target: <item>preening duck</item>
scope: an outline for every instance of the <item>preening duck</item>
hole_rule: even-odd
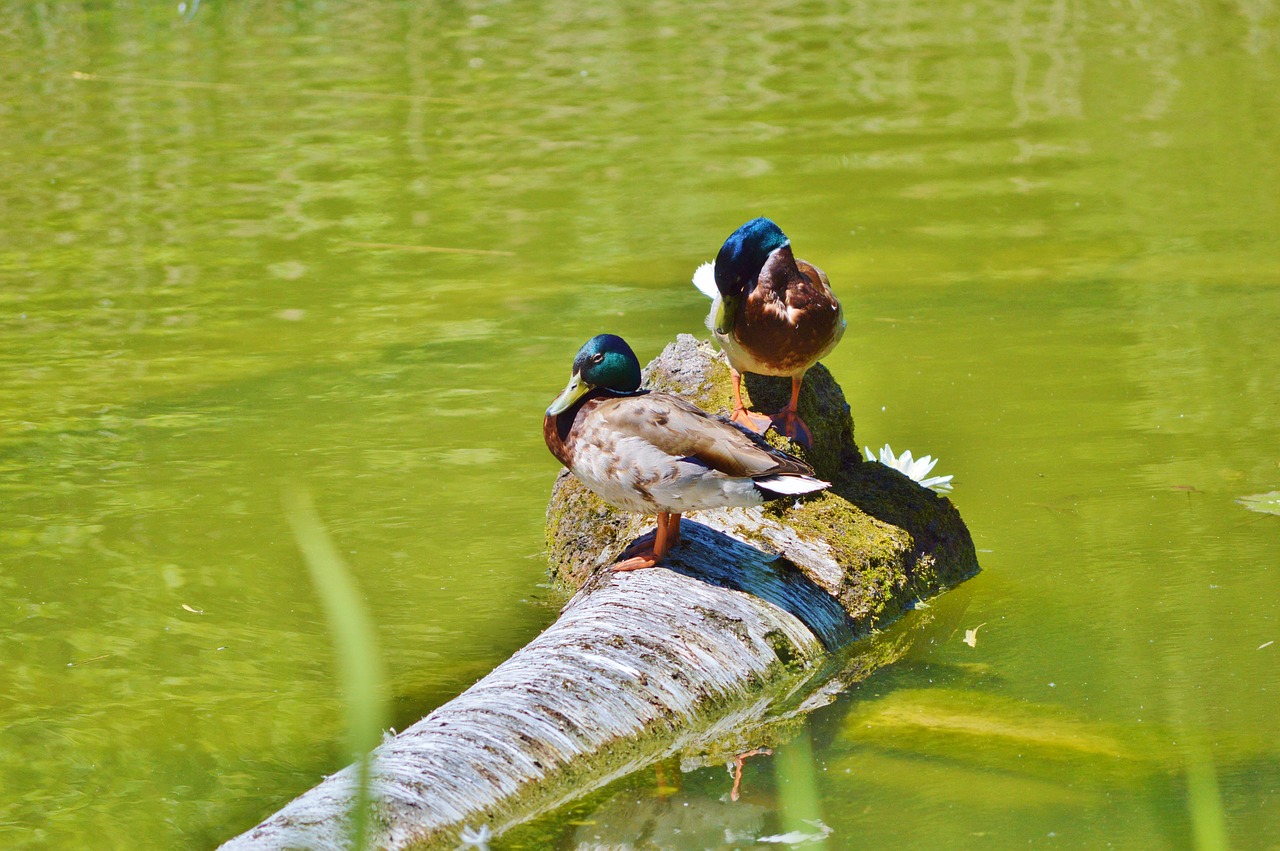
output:
[[[760,216],[742,225],[725,241],[713,263],[703,264],[695,273],[693,283],[714,301],[706,323],[725,352],[733,377],[735,407],[730,419],[763,434],[770,424],[807,447],[813,445],[809,429],[795,411],[805,371],[836,347],[846,328],[842,309],[823,271],[794,255],[788,238],[772,220]],[[747,412],[741,398],[741,376],[743,372],[792,378],[790,402],[773,417]]]
[[[630,346],[619,336],[603,333],[586,342],[576,355],[568,385],[545,412],[544,438],[552,454],[591,490],[612,505],[630,511],[658,515],[657,531],[651,542],[631,548],[613,570],[624,571],[655,566],[679,542],[681,514],[688,511],[726,506],[754,506],[776,498],[818,491],[830,485],[814,477],[812,468],[801,460],[773,448],[724,419],[708,413],[678,396],[642,390],[640,365]]]

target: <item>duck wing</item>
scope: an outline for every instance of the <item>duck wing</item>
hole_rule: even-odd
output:
[[[642,439],[670,456],[692,459],[732,477],[753,478],[780,475],[812,476],[812,468],[799,459],[777,450],[725,420],[708,413],[679,397],[663,393],[650,393],[642,396],[613,399],[601,406],[600,413],[612,432]]]
[[[797,269],[809,283],[809,287],[799,288],[808,291],[806,294],[809,299],[817,299],[826,302],[835,302],[836,300],[827,276],[821,269],[802,259],[796,258],[795,262]]]
[[[789,287],[786,294],[788,315],[793,325],[802,332],[792,344],[808,353],[815,361],[830,352],[842,337],[846,327],[842,306],[831,289],[828,278],[822,270],[802,259],[796,259],[796,268],[800,278],[805,282],[802,286]]]

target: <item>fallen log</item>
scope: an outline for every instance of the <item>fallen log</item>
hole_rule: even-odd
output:
[[[487,825],[495,835],[665,757],[680,754],[686,767],[711,764],[770,741],[846,685],[901,655],[910,639],[894,642],[856,642],[912,605],[978,571],[973,543],[953,504],[895,471],[859,457],[848,407],[830,374],[819,365],[807,375],[799,409],[815,435],[807,459],[833,487],[818,495],[754,508],[695,512],[683,522],[683,539],[666,566],[617,575],[606,569],[653,521],[610,508],[563,471],[555,483],[548,511],[548,546],[553,577],[574,594],[552,626],[461,695],[381,745],[372,756],[372,834],[375,847],[456,846],[463,828]],[[251,830],[225,843],[223,849],[347,848],[347,815],[354,797],[354,766],[329,777]],[[709,410],[728,411],[728,368],[709,346],[683,334],[646,369],[646,386],[683,394]],[[748,376],[747,391],[767,411],[785,403],[786,381]]]

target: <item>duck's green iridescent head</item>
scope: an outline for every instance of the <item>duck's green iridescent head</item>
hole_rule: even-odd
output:
[[[570,382],[547,410],[547,415],[556,415],[567,410],[584,395],[593,389],[602,388],[618,393],[633,393],[639,389],[641,382],[641,369],[637,358],[630,346],[620,337],[610,334],[602,334],[594,337],[582,346],[575,357]]]
[[[789,240],[777,225],[766,217],[759,217],[742,225],[726,239],[717,256],[714,267],[715,282],[721,297],[720,308],[715,319],[716,333],[727,334],[733,326],[738,302],[757,279],[765,263],[774,251],[788,244]]]
[[[726,239],[715,260],[715,280],[722,297],[726,299],[741,296],[750,284],[757,279],[762,268],[773,251],[788,244],[789,240],[777,225],[766,217],[759,217],[744,224]]]

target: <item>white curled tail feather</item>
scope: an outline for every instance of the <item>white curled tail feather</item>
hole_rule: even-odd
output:
[[[716,320],[720,308],[721,298],[714,276],[714,264],[709,261],[699,266],[693,275],[692,282],[697,289],[712,300],[711,308],[705,322],[707,328],[714,333]]]
[[[795,495],[808,493],[821,490],[829,487],[830,483],[809,476],[789,475],[774,475],[753,480],[756,485],[771,492],[783,495]]]
[[[714,272],[714,264],[709,261],[699,266],[693,276],[692,281],[695,287],[705,295],[713,300],[718,299],[720,294],[715,281]]]

